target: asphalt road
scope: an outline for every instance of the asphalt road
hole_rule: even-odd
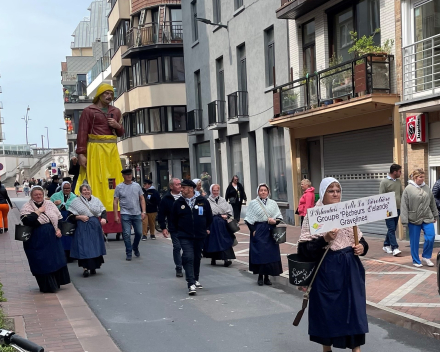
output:
[[[301,306],[301,298],[276,287],[258,287],[255,278],[232,267],[212,267],[207,259],[202,260],[200,281],[205,288],[192,297],[188,296],[185,278],[176,278],[172,258],[172,245],[160,241],[149,240],[140,244],[141,257],[125,262],[125,249],[123,241],[109,241],[107,251],[106,262],[96,276],[82,278],[82,270],[76,263],[68,264],[72,281],[113,339],[124,352],[216,351],[291,352],[322,351],[322,347],[310,341],[307,332],[307,313],[298,327],[293,327],[292,322],[296,313]],[[440,342],[400,327],[369,317],[369,333],[362,351],[439,352]],[[16,201],[19,208],[22,202]]]

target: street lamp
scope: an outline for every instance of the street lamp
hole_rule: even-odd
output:
[[[44,150],[44,135],[41,135],[42,146],[42,150]]]
[[[28,123],[31,119],[28,117],[28,113],[30,109],[29,105],[27,108],[26,116],[22,118],[25,122],[26,130],[26,144],[28,144]]]
[[[210,25],[217,26],[221,28],[226,28],[227,30],[228,26],[226,25],[224,25],[219,23],[215,23],[211,22],[212,21],[204,18],[196,18],[197,21]]]
[[[47,131],[47,143],[48,149],[50,149],[49,142],[48,127],[45,127]]]

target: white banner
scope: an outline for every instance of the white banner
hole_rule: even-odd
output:
[[[391,192],[343,202],[316,207],[308,209],[308,215],[311,234],[325,233],[334,229],[340,229],[368,223],[395,217],[397,216],[397,210],[395,196],[395,192]]]

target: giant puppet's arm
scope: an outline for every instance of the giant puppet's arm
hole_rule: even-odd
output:
[[[124,130],[122,122],[122,118],[121,113],[119,109],[117,109],[114,118],[118,124],[118,125],[114,127],[115,132],[118,137],[122,137],[125,131]]]

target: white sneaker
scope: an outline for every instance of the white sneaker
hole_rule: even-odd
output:
[[[425,258],[422,257],[421,261],[427,266],[430,267],[434,267],[434,263],[431,263],[433,262],[429,259]]]
[[[384,246],[383,249],[384,252],[388,254],[390,254],[394,252],[391,250],[391,246]]]
[[[198,289],[203,289],[203,288],[202,284],[198,281],[195,281],[195,287]]]
[[[191,285],[189,288],[189,295],[195,295],[196,293],[196,287],[195,285]]]
[[[397,248],[392,251],[394,257],[395,256],[400,256],[400,255],[402,252]]]
[[[422,264],[414,263],[413,262],[413,266],[417,267],[418,268],[423,267],[423,265]]]

